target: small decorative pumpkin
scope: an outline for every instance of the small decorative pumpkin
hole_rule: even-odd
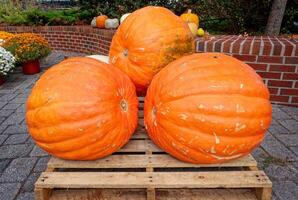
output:
[[[154,77],[147,91],[145,101],[144,112],[145,126],[149,135],[153,142],[173,156],[183,161],[194,163],[218,163],[227,161],[247,155],[257,146],[261,143],[270,124],[272,115],[272,110],[269,98],[269,93],[260,76],[250,67],[246,64],[232,57],[218,53],[201,53],[183,57],[169,64]]]
[[[118,27],[119,25],[119,20],[116,18],[112,19],[107,19],[105,22],[105,28],[108,29],[114,29]]]
[[[91,58],[81,57],[76,57],[67,59],[47,70],[36,83],[27,101],[26,114],[26,119],[29,131],[37,145],[49,153],[60,158],[76,160],[92,160],[104,157],[116,151],[126,144],[133,133],[137,125],[138,100],[136,95],[135,88],[129,77],[118,69],[112,66]]]
[[[140,9],[132,13],[118,28],[112,40],[109,55],[110,59],[110,63],[117,67],[127,74],[134,82],[139,93],[145,93],[145,92],[153,77],[158,71],[172,61],[184,55],[190,54],[194,52],[194,39],[186,23],[168,9],[161,7],[149,6]]]
[[[105,28],[105,21],[109,18],[105,15],[99,15],[101,16],[97,16],[96,19],[96,27],[101,28]]]
[[[185,22],[190,23],[194,23],[198,26],[196,27],[199,27],[199,17],[195,14],[192,13],[191,9],[188,9],[187,13],[185,13],[180,16]]]
[[[123,15],[122,15],[120,19],[120,24],[124,23],[122,22],[132,13],[127,13]]]
[[[104,55],[92,55],[88,56],[85,57],[87,57],[95,59],[103,62],[109,64],[109,57]]]
[[[94,27],[96,27],[97,26],[96,21],[96,17],[94,17],[91,22],[91,26]]]
[[[188,26],[194,37],[196,37],[198,28],[196,24],[194,23],[188,23]]]

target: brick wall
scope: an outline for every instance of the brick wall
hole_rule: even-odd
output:
[[[216,36],[206,40],[199,38],[196,41],[196,52],[222,52],[233,56],[245,62],[255,69],[262,78],[269,89],[271,94],[271,101],[275,103],[298,106],[298,40],[290,39],[282,37],[244,37],[227,35],[229,36]],[[43,26],[39,27],[15,26],[0,26],[0,30],[14,33],[29,32],[34,32],[39,34],[46,38],[54,49],[61,50],[78,52],[90,54],[102,54],[107,55],[112,38],[116,30],[95,29],[89,26]]]
[[[228,35],[230,36],[219,36],[211,37],[207,40],[199,38],[196,41],[196,52],[221,52],[235,57],[245,62],[257,71],[257,72],[263,79],[270,91],[272,102],[281,104],[298,106],[298,40],[281,37],[274,37],[262,36],[250,37],[234,36]]]
[[[90,54],[101,54],[108,55],[109,47],[113,36],[116,30],[109,30],[93,28],[90,26],[36,26],[38,27],[30,26],[0,26],[0,31],[5,31],[13,33],[32,32],[39,34],[48,40],[53,49],[60,50],[71,51]]]

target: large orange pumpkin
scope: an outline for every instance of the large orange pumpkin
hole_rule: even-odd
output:
[[[271,113],[272,113],[268,90],[254,70],[244,63],[232,57],[223,54],[215,53],[202,53],[183,57],[171,63],[159,72],[153,79],[148,89],[145,101],[144,114],[146,127],[150,137],[155,143],[167,152],[177,158],[184,161],[194,163],[218,163],[238,158],[248,154],[254,148],[260,144],[271,121]]]
[[[138,10],[132,13],[119,27],[112,40],[109,54],[110,58],[110,63],[116,66],[128,75],[136,85],[137,91],[144,92],[155,74],[163,67],[172,61],[184,55],[189,54],[194,52],[194,41],[191,33],[186,23],[168,9],[160,7],[149,6]]]
[[[92,160],[106,156],[116,151],[127,142],[137,126],[137,112],[138,102],[134,86],[129,77],[118,69],[112,66],[91,58],[78,57],[68,59],[52,67],[42,75],[35,85],[27,101],[26,119],[30,134],[38,145],[47,152],[55,156],[67,159],[82,160]]]

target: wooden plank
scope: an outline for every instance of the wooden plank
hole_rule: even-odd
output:
[[[147,139],[149,138],[147,133],[146,132],[144,128],[140,127],[138,127],[136,131],[132,136],[131,139]]]
[[[270,187],[273,185],[263,171],[229,171],[221,172],[217,171],[215,172],[154,172],[150,173],[146,172],[86,172],[45,172],[41,174],[35,185],[38,188],[116,188],[148,188],[152,187],[157,188],[255,188]]]
[[[49,188],[35,188],[35,199],[38,200],[48,200],[50,198],[52,190]]]
[[[151,150],[153,152],[164,152],[163,150],[158,147],[150,140],[130,140],[128,144],[127,144],[117,152],[146,152],[147,150]]]
[[[244,167],[253,166],[257,164],[255,160],[251,155],[228,162],[219,164],[193,164],[180,161],[166,154],[154,154],[152,155],[111,155],[107,157],[93,161],[77,161],[65,160],[58,158],[52,157],[48,163],[48,167],[53,168],[81,168],[90,169],[95,168],[93,169],[99,168],[97,169],[106,168],[146,168],[150,167],[155,168],[190,168],[213,167]]]
[[[262,188],[257,188],[256,191],[256,196],[258,200],[271,200],[272,194],[272,187],[266,187]]]
[[[155,191],[157,196],[158,196],[158,200],[214,200],[257,200],[251,189],[159,189]],[[50,200],[77,200],[79,199],[90,200],[146,200],[146,193],[144,189],[79,189],[71,189],[67,190],[54,190]]]

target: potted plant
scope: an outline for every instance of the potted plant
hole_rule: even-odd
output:
[[[1,47],[3,43],[7,40],[13,37],[14,35],[14,34],[3,31],[0,31],[0,45]]]
[[[16,59],[15,58],[11,53],[2,47],[0,47],[0,85],[2,85],[5,81],[5,77],[8,73],[12,71],[15,66]]]
[[[16,35],[4,42],[3,47],[10,51],[15,57],[18,64],[19,62],[22,66],[23,72],[25,74],[32,74],[39,73],[40,71],[40,66],[39,59],[40,59],[48,55],[51,51],[51,49],[49,43],[42,37],[36,34],[32,33],[24,33],[20,34],[16,34]]]

